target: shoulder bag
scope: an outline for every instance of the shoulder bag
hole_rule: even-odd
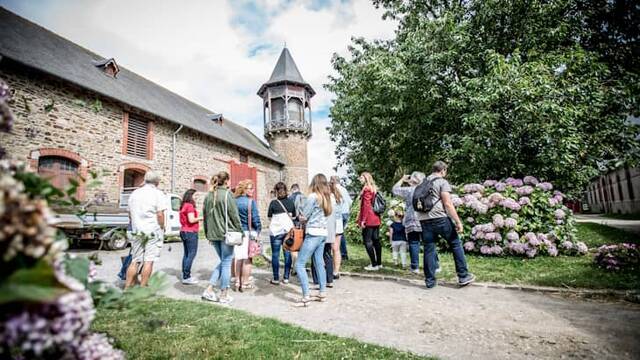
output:
[[[252,234],[252,199],[248,197],[248,227],[249,231],[247,236],[249,237],[248,241],[248,257],[251,258],[258,256],[262,253],[262,249],[261,244],[257,240]]]
[[[225,245],[231,246],[242,245],[243,241],[243,233],[235,231],[228,231],[228,224],[229,221],[228,216],[228,197],[229,193],[227,190],[225,193],[225,205],[224,209],[225,213]]]
[[[285,236],[283,242],[283,246],[285,250],[291,252],[295,252],[299,251],[301,247],[304,240],[304,227],[300,225],[296,226],[292,226]],[[293,221],[286,208],[279,200],[277,200],[280,205],[291,220],[293,225]]]

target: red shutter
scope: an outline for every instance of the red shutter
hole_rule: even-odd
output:
[[[239,182],[243,180],[249,179],[253,181],[255,191],[254,192],[254,200],[258,198],[257,193],[258,195],[257,173],[257,169],[254,167],[252,167],[245,163],[237,163],[233,161],[230,164],[230,186],[232,189],[236,187]]]

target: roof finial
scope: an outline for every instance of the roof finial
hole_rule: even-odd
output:
[[[286,39],[284,42],[284,48],[287,48]]]

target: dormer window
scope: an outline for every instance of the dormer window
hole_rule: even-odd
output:
[[[115,78],[117,74],[120,70],[117,64],[113,58],[112,58],[100,61],[94,61],[94,65],[103,71],[105,74]]]
[[[219,114],[210,114],[208,115],[211,121],[221,126],[222,126],[223,122],[224,119],[222,114],[221,113]]]

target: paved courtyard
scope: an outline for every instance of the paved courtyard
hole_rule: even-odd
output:
[[[594,358],[601,359],[640,358],[640,306],[628,303],[612,303],[572,299],[519,291],[470,287],[460,289],[441,286],[431,290],[409,284],[344,277],[337,281],[336,286],[329,290],[329,300],[325,303],[314,303],[308,308],[293,308],[292,303],[301,293],[296,279],[289,285],[273,286],[268,283],[270,273],[262,269],[255,272],[257,289],[243,293],[234,293],[235,300],[232,307],[262,316],[271,317],[312,330],[326,332],[426,355],[433,355],[446,359],[525,359]],[[168,273],[171,284],[163,293],[170,298],[198,301],[217,259],[207,241],[201,241],[192,272],[202,283],[186,287],[179,282],[182,246],[179,242],[165,244],[161,259],[155,269]],[[99,251],[103,265],[98,267],[98,278],[115,283],[121,257],[129,251]],[[95,250],[74,250],[74,252],[88,254]]]

